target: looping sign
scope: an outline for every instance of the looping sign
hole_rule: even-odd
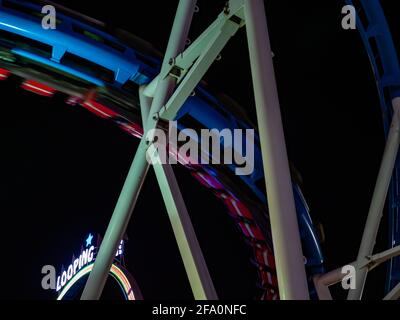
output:
[[[97,240],[97,245],[93,244],[94,235],[89,234],[85,241],[84,246],[82,246],[79,256],[75,259],[74,258],[67,268],[62,268],[57,277],[56,284],[56,290],[58,293],[58,300],[62,300],[71,288],[83,277],[89,274],[93,268],[100,241],[100,236]],[[122,240],[115,254],[115,259],[110,271],[110,275],[117,281],[124,294],[125,298],[129,300],[134,300],[138,299],[137,294],[135,295],[133,291],[134,285],[133,279],[128,272],[122,265],[124,258],[124,240]]]

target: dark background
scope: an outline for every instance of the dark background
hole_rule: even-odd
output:
[[[303,176],[302,188],[314,218],[322,222],[327,237],[323,247],[328,271],[355,260],[384,144],[379,104],[372,72],[358,32],[341,28],[343,0],[293,1],[271,0],[266,3],[289,157]],[[3,276],[0,294],[1,299],[47,299],[55,297],[54,293],[41,289],[42,265],[68,266],[73,254],[77,254],[88,233],[104,233],[136,149],[138,142],[110,123],[96,117],[84,109],[66,105],[60,97],[46,99],[19,89],[17,80],[0,83],[1,100],[0,135],[0,211],[2,215],[0,246],[4,262],[0,266]],[[191,292],[154,175],[150,170],[128,230],[126,263],[147,299],[191,299]],[[181,167],[174,167],[220,298],[254,298],[256,273],[249,261],[249,252],[222,204],[196,182]],[[165,48],[178,1],[121,1],[103,2],[58,0],[63,4],[75,10],[129,31],[152,43],[162,52]],[[205,78],[212,88],[230,95],[254,115],[254,104],[244,28],[232,40],[223,52],[221,61],[216,62]],[[224,2],[199,0],[200,13],[195,14],[190,38],[194,40],[222,9]],[[384,266],[371,274],[366,293],[368,298],[382,298],[384,286]],[[387,245],[386,224],[384,219],[376,250]],[[391,27],[396,35],[400,28],[392,23]],[[384,7],[390,14],[393,8]],[[382,1],[385,6],[390,2]]]

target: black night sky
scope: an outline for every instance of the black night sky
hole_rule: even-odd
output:
[[[384,139],[379,104],[372,72],[358,32],[341,28],[341,11],[344,1],[333,0],[317,1],[293,1],[267,0],[267,7],[277,78],[289,155],[303,179],[302,189],[311,209],[312,217],[323,224],[326,236],[323,246],[327,270],[332,269],[355,260],[384,145]],[[111,123],[96,117],[84,109],[66,105],[61,95],[49,100],[21,90],[16,78],[0,83],[1,103],[0,132],[0,211],[2,215],[0,246],[3,262],[0,266],[3,275],[0,299],[55,299],[55,293],[41,289],[42,265],[66,266],[79,250],[89,232],[104,234],[138,143]],[[190,289],[154,174],[150,170],[127,232],[128,237],[126,257],[127,266],[138,282],[145,299],[191,299]],[[223,205],[191,177],[183,168],[174,166],[180,185],[220,298],[254,298],[256,273],[249,259],[250,253]],[[120,1],[104,2],[56,0],[70,8],[131,32],[150,42],[162,52],[165,48],[178,1]],[[245,31],[241,30],[223,52],[221,61],[216,62],[205,77],[211,88],[229,94],[254,115],[254,106]],[[190,36],[192,40],[214,19],[225,2],[199,0],[200,12],[195,15]],[[383,267],[371,274],[366,297],[379,298],[383,296]],[[385,218],[376,249],[385,248],[387,242]],[[392,4],[387,0],[382,2],[391,22]],[[390,26],[395,35],[400,33],[398,23]]]

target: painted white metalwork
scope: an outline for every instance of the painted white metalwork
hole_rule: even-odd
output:
[[[342,267],[321,275],[316,275],[313,279],[314,283],[318,296],[320,300],[333,300],[329,290],[329,286],[336,284],[343,280],[347,274],[343,272],[343,267]],[[400,246],[398,246],[372,256],[365,257],[362,261],[357,261],[353,262],[348,265],[354,267],[356,272],[355,276],[362,271],[368,272],[374,269],[381,264],[397,256],[400,256]],[[393,289],[384,299],[391,300],[396,299],[400,297],[400,286]]]
[[[157,125],[159,119],[172,120],[213,62],[232,36],[247,22],[247,31],[260,138],[268,195],[269,211],[270,215],[281,299],[308,299],[308,290],[290,176],[280,112],[264,5],[262,0],[231,0],[217,19],[203,34],[184,51],[184,47],[195,8],[196,0],[180,0],[177,12],[160,74],[145,88],[140,88],[140,95],[143,124],[145,131],[112,217],[81,299],[99,299],[109,272],[114,254],[129,221],[149,166],[145,154],[152,145],[153,137],[146,134]],[[156,174],[190,282],[195,299],[216,299],[217,296],[172,169],[169,165],[154,165]],[[180,85],[174,90],[177,83]]]
[[[309,299],[307,280],[305,270],[294,198],[281,116],[280,107],[270,44],[264,4],[264,0],[250,0],[244,2],[246,26],[256,107],[259,132],[267,194],[273,244],[280,296],[281,300]]]
[[[149,167],[149,163],[146,158],[146,153],[151,142],[145,134],[142,139],[136,152],[135,157],[122,190],[96,259],[93,269],[85,286],[81,299],[86,300],[99,299],[107,279],[114,255],[120,240],[121,240],[128,224],[147,173]],[[168,68],[170,59],[181,53],[185,45],[196,4],[196,0],[181,0],[179,3],[171,34],[163,64],[162,71]],[[144,129],[156,128],[157,120],[153,115],[163,106],[170,96],[175,86],[176,82],[173,77],[167,77],[158,83],[155,95],[149,111],[142,106],[143,115],[145,120],[145,114],[149,114],[148,120],[144,122]],[[216,294],[210,277],[207,270],[200,279],[211,283],[202,283],[195,282],[196,286],[192,288],[195,299],[216,298]],[[175,203],[175,209],[185,210],[183,214],[187,213],[178,188],[173,189],[167,184],[170,188],[170,193],[174,196],[170,202],[166,202],[167,206]],[[197,270],[200,274],[206,267],[205,262],[200,260],[202,255],[197,254],[198,259],[194,262],[201,264]],[[195,233],[191,234],[192,230],[188,230],[188,239],[195,239]],[[145,100],[142,93],[141,98],[143,103],[150,102],[150,100]],[[199,246],[195,247],[192,245],[191,249],[201,251]],[[193,254],[190,250],[183,253],[187,255]],[[160,187],[166,186],[159,179]],[[168,177],[172,180],[172,172]],[[168,208],[168,212],[174,209]]]

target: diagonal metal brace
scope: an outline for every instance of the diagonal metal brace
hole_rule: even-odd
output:
[[[171,164],[162,164],[157,152],[153,144],[149,147],[148,154],[152,159],[153,168],[161,191],[168,214],[186,272],[189,281],[191,286],[195,300],[216,300],[218,297],[210,275],[199,243],[182,195]]]
[[[226,20],[222,28],[213,34],[211,39],[205,47],[203,51],[196,59],[194,63],[187,72],[183,78],[182,76],[180,84],[166,105],[160,110],[160,118],[167,120],[173,120],[184,103],[204,76],[207,71],[230,39],[239,29],[241,25],[230,20]],[[191,59],[186,59],[184,55],[177,61],[183,65],[184,61],[188,64]],[[184,65],[182,70],[187,70]]]
[[[174,58],[169,59],[169,66],[163,67],[159,75],[154,78],[147,86],[143,93],[149,97],[153,97],[160,79],[164,79],[170,75],[172,75],[177,78],[178,83],[183,79],[198,58],[206,53],[209,45],[221,31],[228,22],[231,21],[239,25],[239,28],[244,26],[243,0],[231,0],[226,8],[208,28],[185,50]]]
[[[316,275],[313,280],[318,296],[320,300],[333,300],[331,295],[328,287],[342,281],[347,274],[342,272],[342,268],[339,268],[322,275]],[[370,256],[365,257],[362,261],[356,261],[348,265],[352,266],[357,270],[364,270],[368,272],[374,269],[381,264],[395,257],[400,255],[400,245],[380,253]],[[391,291],[383,300],[390,300],[394,297],[400,298],[400,285]]]

